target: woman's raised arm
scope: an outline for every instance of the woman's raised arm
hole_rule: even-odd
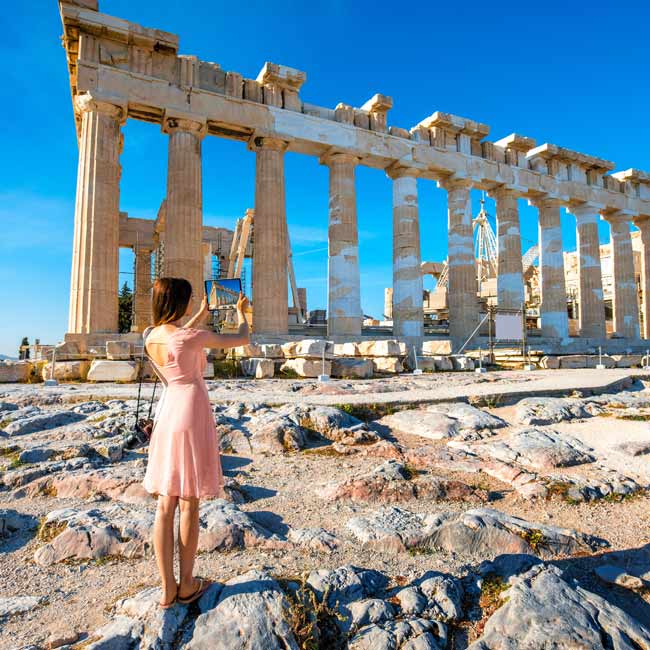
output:
[[[240,292],[239,298],[237,303],[238,329],[237,333],[224,334],[220,334],[205,330],[201,337],[201,343],[203,347],[220,349],[231,348],[246,345],[249,341],[249,326],[245,316],[245,311],[248,306],[248,298]],[[204,325],[209,315],[208,305],[206,296],[204,296],[200,309],[195,316],[192,317],[184,327],[195,327]]]

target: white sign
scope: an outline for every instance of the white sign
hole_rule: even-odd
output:
[[[498,314],[497,312],[495,319],[496,339],[515,340],[523,340],[522,321],[521,314]]]

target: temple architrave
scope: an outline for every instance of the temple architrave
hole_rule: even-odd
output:
[[[424,340],[418,182],[435,182],[448,199],[448,286],[449,336],[457,349],[477,327],[479,316],[470,195],[471,189],[482,189],[495,199],[498,236],[497,298],[503,307],[518,307],[523,301],[522,254],[518,200],[524,198],[538,210],[541,333],[547,342],[565,346],[569,341],[564,261],[560,214],[563,207],[575,218],[578,249],[579,338],[571,343],[598,344],[606,337],[598,223],[605,219],[611,231],[614,333],[632,344],[650,336],[650,174],[634,169],[616,172],[612,162],[516,134],[490,142],[487,124],[437,111],[409,129],[387,124],[393,99],[377,93],[359,108],[342,103],[331,109],[304,102],[301,95],[306,73],[267,61],[254,80],[179,51],[178,36],[100,13],[96,0],[59,0],[79,148],[68,340],[104,338],[117,332],[118,247],[128,246],[136,251],[136,328],[146,325],[152,253],[165,249],[158,262],[160,274],[188,277],[196,292],[201,292],[206,256],[228,248],[232,233],[202,226],[202,141],[209,136],[239,140],[255,157],[255,244],[253,252],[253,329],[257,336],[281,337],[288,334],[287,243],[284,161],[287,151],[315,157],[330,170],[329,205],[328,336],[341,342],[362,337],[362,321],[355,174],[359,165],[384,170],[393,187],[393,336],[418,345]],[[128,118],[159,124],[168,145],[168,168],[164,215],[155,222],[130,218],[120,212],[122,128]],[[631,250],[631,223],[641,231],[641,307],[639,311]]]

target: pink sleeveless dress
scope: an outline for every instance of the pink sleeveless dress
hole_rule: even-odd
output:
[[[179,328],[169,338],[167,344],[167,363],[161,367],[150,360],[164,385],[163,395],[158,406],[149,447],[148,463],[143,485],[148,492],[153,494],[188,498],[193,497],[222,496],[223,476],[219,452],[219,440],[203,374],[206,363],[204,348],[210,335],[208,331],[191,328]],[[145,342],[148,332],[144,333]]]

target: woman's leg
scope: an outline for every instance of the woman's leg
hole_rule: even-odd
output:
[[[173,558],[174,554],[174,520],[175,512],[178,502],[178,497],[160,495],[158,499],[154,527],[154,547],[158,568],[162,582],[162,592],[161,605],[171,602],[177,595]]]
[[[199,587],[198,581],[193,578],[193,568],[197,550],[199,530],[199,498],[179,498],[180,516],[179,539],[180,574],[179,598],[188,597]]]

